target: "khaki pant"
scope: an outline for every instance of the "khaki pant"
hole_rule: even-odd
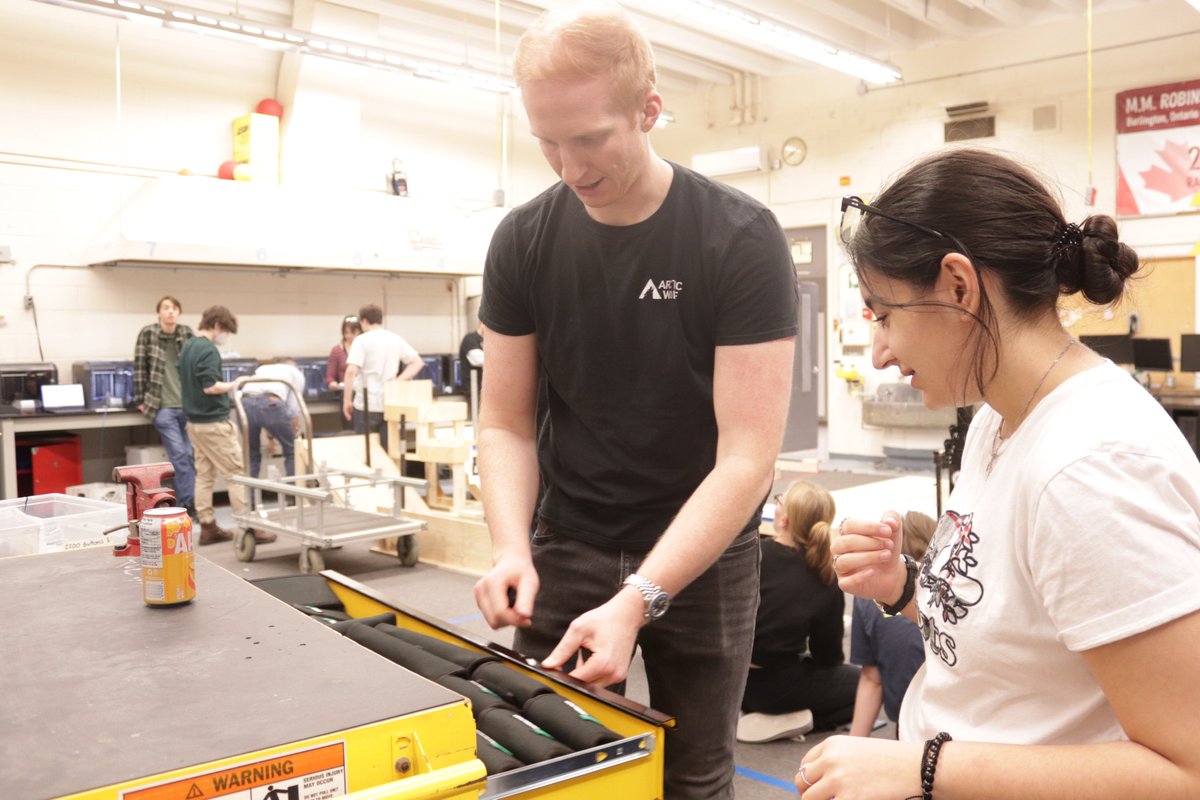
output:
[[[228,482],[230,475],[244,473],[240,439],[237,428],[232,421],[228,420],[210,423],[187,423],[186,429],[193,448],[196,477],[195,482],[195,506],[198,519],[203,524],[215,522],[212,502],[213,486],[218,477],[223,477],[227,480],[230,505],[235,515],[245,512],[244,487]]]

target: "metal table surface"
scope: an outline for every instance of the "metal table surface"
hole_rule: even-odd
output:
[[[5,685],[0,706],[0,782],[5,800],[56,797],[331,733],[461,701],[457,695],[372,653],[205,559],[197,555],[197,597],[190,605],[156,609],[143,605],[137,559],[114,557],[107,547],[0,560],[0,605],[6,614],[0,629],[0,659]]]

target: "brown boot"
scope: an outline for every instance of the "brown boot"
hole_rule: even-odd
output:
[[[230,541],[234,538],[232,533],[218,527],[214,520],[214,522],[201,523],[201,534],[199,540],[200,545],[207,545],[220,542]]]
[[[256,543],[260,544],[273,542],[277,540],[277,534],[270,532],[250,528],[246,531],[252,534]]]

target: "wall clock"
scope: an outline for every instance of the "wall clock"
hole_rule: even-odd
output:
[[[805,160],[807,153],[807,146],[803,139],[797,136],[794,136],[787,139],[783,144],[781,150],[781,158],[784,163],[790,166],[798,166]]]

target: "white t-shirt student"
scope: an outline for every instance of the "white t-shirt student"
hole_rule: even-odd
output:
[[[1042,400],[999,450],[990,475],[986,474],[1001,416],[985,405],[975,417],[966,440],[962,472],[922,564],[916,594],[927,661],[912,682],[901,710],[900,735],[905,740],[925,740],[945,729],[959,740],[1030,744],[1085,743],[1128,738],[1080,653],[1144,632],[1200,609],[1200,462],[1161,405],[1125,372],[1109,362],[1068,379]]]
[[[404,365],[419,357],[419,353],[402,337],[381,327],[376,327],[357,336],[351,346],[346,363],[358,367],[354,388],[353,408],[363,411],[363,392],[364,381],[367,388],[370,413],[382,413],[384,400],[383,383],[397,376]]]
[[[241,388],[243,396],[251,395],[272,394],[286,401],[288,417],[299,417],[299,398],[305,397],[306,383],[304,376],[296,366],[282,362],[261,365],[254,372],[254,378],[272,378],[273,382],[253,382],[244,384]]]

